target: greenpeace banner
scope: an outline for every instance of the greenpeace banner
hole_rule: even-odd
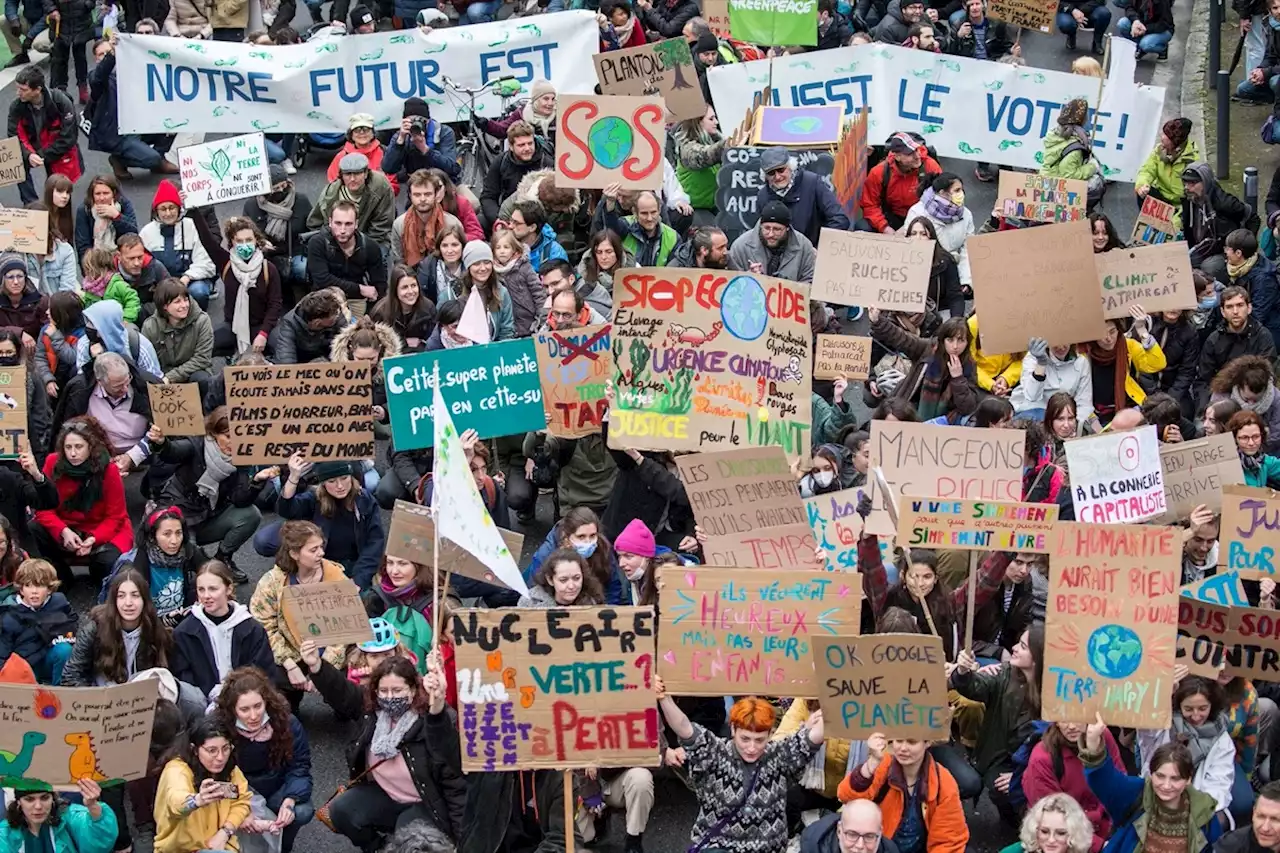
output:
[[[447,122],[466,120],[467,98],[445,87],[446,77],[459,86],[475,88],[507,75],[523,83],[526,97],[532,79],[548,79],[561,93],[590,93],[595,79],[580,72],[583,59],[598,52],[599,35],[594,13],[585,10],[538,17],[536,24],[521,19],[434,30],[429,36],[416,29],[370,34],[320,38],[301,45],[265,46],[153,36],[120,35],[117,51],[118,90],[137,94],[155,108],[120,111],[120,133],[219,132],[346,132],[348,118],[357,111],[372,114],[380,131],[399,126],[403,100],[416,96],[426,100],[435,119]],[[496,117],[503,107],[499,97],[487,91],[477,98],[478,115]]]
[[[773,104],[783,106],[840,104],[850,119],[858,110],[870,107],[868,140],[878,144],[895,131],[919,132],[941,156],[963,158],[1037,170],[1043,136],[1054,127],[1060,106],[1073,98],[1084,97],[1095,107],[1098,101],[1098,84],[1078,75],[873,44],[714,67],[707,72],[715,109],[720,116],[742,116],[750,107],[754,95],[771,85]],[[1131,181],[1156,141],[1164,96],[1163,88],[1115,82],[1108,84],[1107,109],[1097,113],[1094,151],[1110,180]]]

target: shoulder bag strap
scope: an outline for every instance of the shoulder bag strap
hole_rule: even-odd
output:
[[[709,843],[719,836],[727,824],[739,814],[751,796],[753,792],[760,773],[760,764],[765,759],[761,758],[753,768],[745,791],[741,799],[734,805],[732,809],[723,816],[715,824],[698,843],[689,848],[688,853],[700,853]]]

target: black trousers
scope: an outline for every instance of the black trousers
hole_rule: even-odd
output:
[[[33,520],[30,525],[30,530],[40,552],[55,568],[64,585],[72,580],[71,555],[64,549],[61,542],[56,538],[37,521]],[[102,543],[93,548],[87,558],[77,558],[77,562],[86,561],[88,565],[91,577],[95,583],[100,583],[109,576],[122,552],[115,546],[109,543]]]

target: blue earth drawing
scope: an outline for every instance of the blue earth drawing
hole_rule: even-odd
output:
[[[766,294],[764,289],[756,279],[746,276],[737,276],[726,285],[721,296],[721,316],[726,330],[736,337],[743,340],[755,340],[763,334],[767,325]]]
[[[819,129],[822,123],[819,119],[811,116],[796,116],[784,120],[781,124],[781,130],[788,134],[800,136],[808,135],[813,133]]]
[[[1097,672],[1107,678],[1120,679],[1131,675],[1138,667],[1142,658],[1143,649],[1140,637],[1128,627],[1112,624],[1099,626],[1090,636],[1087,643],[1087,651],[1088,661]]]
[[[588,133],[588,147],[593,157],[602,167],[610,169],[619,168],[627,156],[631,153],[634,143],[633,129],[618,116],[608,116],[596,121],[591,127]]]

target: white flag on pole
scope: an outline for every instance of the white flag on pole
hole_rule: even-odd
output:
[[[471,554],[492,571],[501,583],[523,595],[529,592],[513,556],[505,544],[485,505],[476,485],[462,447],[461,440],[442,397],[438,377],[433,386],[434,458],[432,505],[437,535],[446,538]]]

